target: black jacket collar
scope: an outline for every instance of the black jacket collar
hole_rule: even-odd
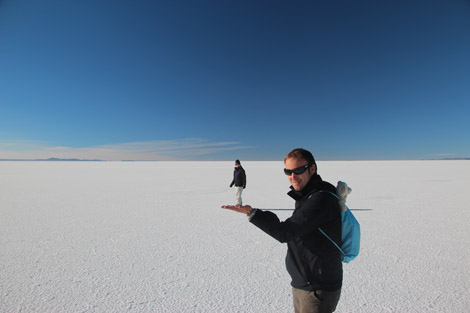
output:
[[[293,199],[297,201],[302,199],[313,191],[315,190],[319,190],[323,182],[322,178],[316,172],[310,179],[306,186],[301,190],[297,191],[291,186],[290,185],[291,191],[288,192],[288,195],[292,197]]]

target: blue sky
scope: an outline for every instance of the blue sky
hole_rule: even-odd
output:
[[[402,0],[255,1],[251,0],[137,1],[0,0],[0,158],[46,158],[50,157],[119,160],[127,159],[148,160],[282,160],[286,153],[297,146],[307,148],[320,160],[420,159],[470,156],[470,0]]]

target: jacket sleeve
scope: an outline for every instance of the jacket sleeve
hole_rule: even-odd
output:
[[[291,241],[304,236],[331,222],[336,218],[335,213],[340,214],[339,207],[336,211],[337,201],[333,198],[328,198],[323,195],[315,194],[309,198],[304,200],[294,212],[292,216],[284,221],[280,221],[277,215],[269,211],[258,210],[249,221],[277,240],[282,243]]]
[[[234,187],[233,186],[235,183],[236,175],[235,174],[235,170],[234,172],[234,176],[231,183],[230,182],[230,187]]]

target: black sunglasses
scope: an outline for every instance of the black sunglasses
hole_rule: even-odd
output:
[[[305,172],[312,164],[306,164],[308,165],[301,166],[297,168],[291,170],[284,168],[284,171],[285,175],[290,176],[294,173],[294,174],[299,175]]]

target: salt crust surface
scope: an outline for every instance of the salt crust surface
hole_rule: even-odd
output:
[[[221,204],[233,204],[234,190],[229,188],[233,171],[233,162],[0,162],[0,312],[293,312],[290,281],[284,266],[286,247],[250,224],[242,214],[220,209]],[[337,312],[467,312],[470,307],[470,248],[469,161],[318,161],[320,176],[335,184],[339,180],[346,181],[353,189],[347,203],[361,224],[362,230],[361,255],[351,263],[344,265],[344,285]],[[293,200],[286,195],[289,184],[282,172],[283,162],[242,162],[247,172],[248,183],[243,195],[244,203],[267,209],[293,208]],[[282,220],[292,212],[276,211]]]

